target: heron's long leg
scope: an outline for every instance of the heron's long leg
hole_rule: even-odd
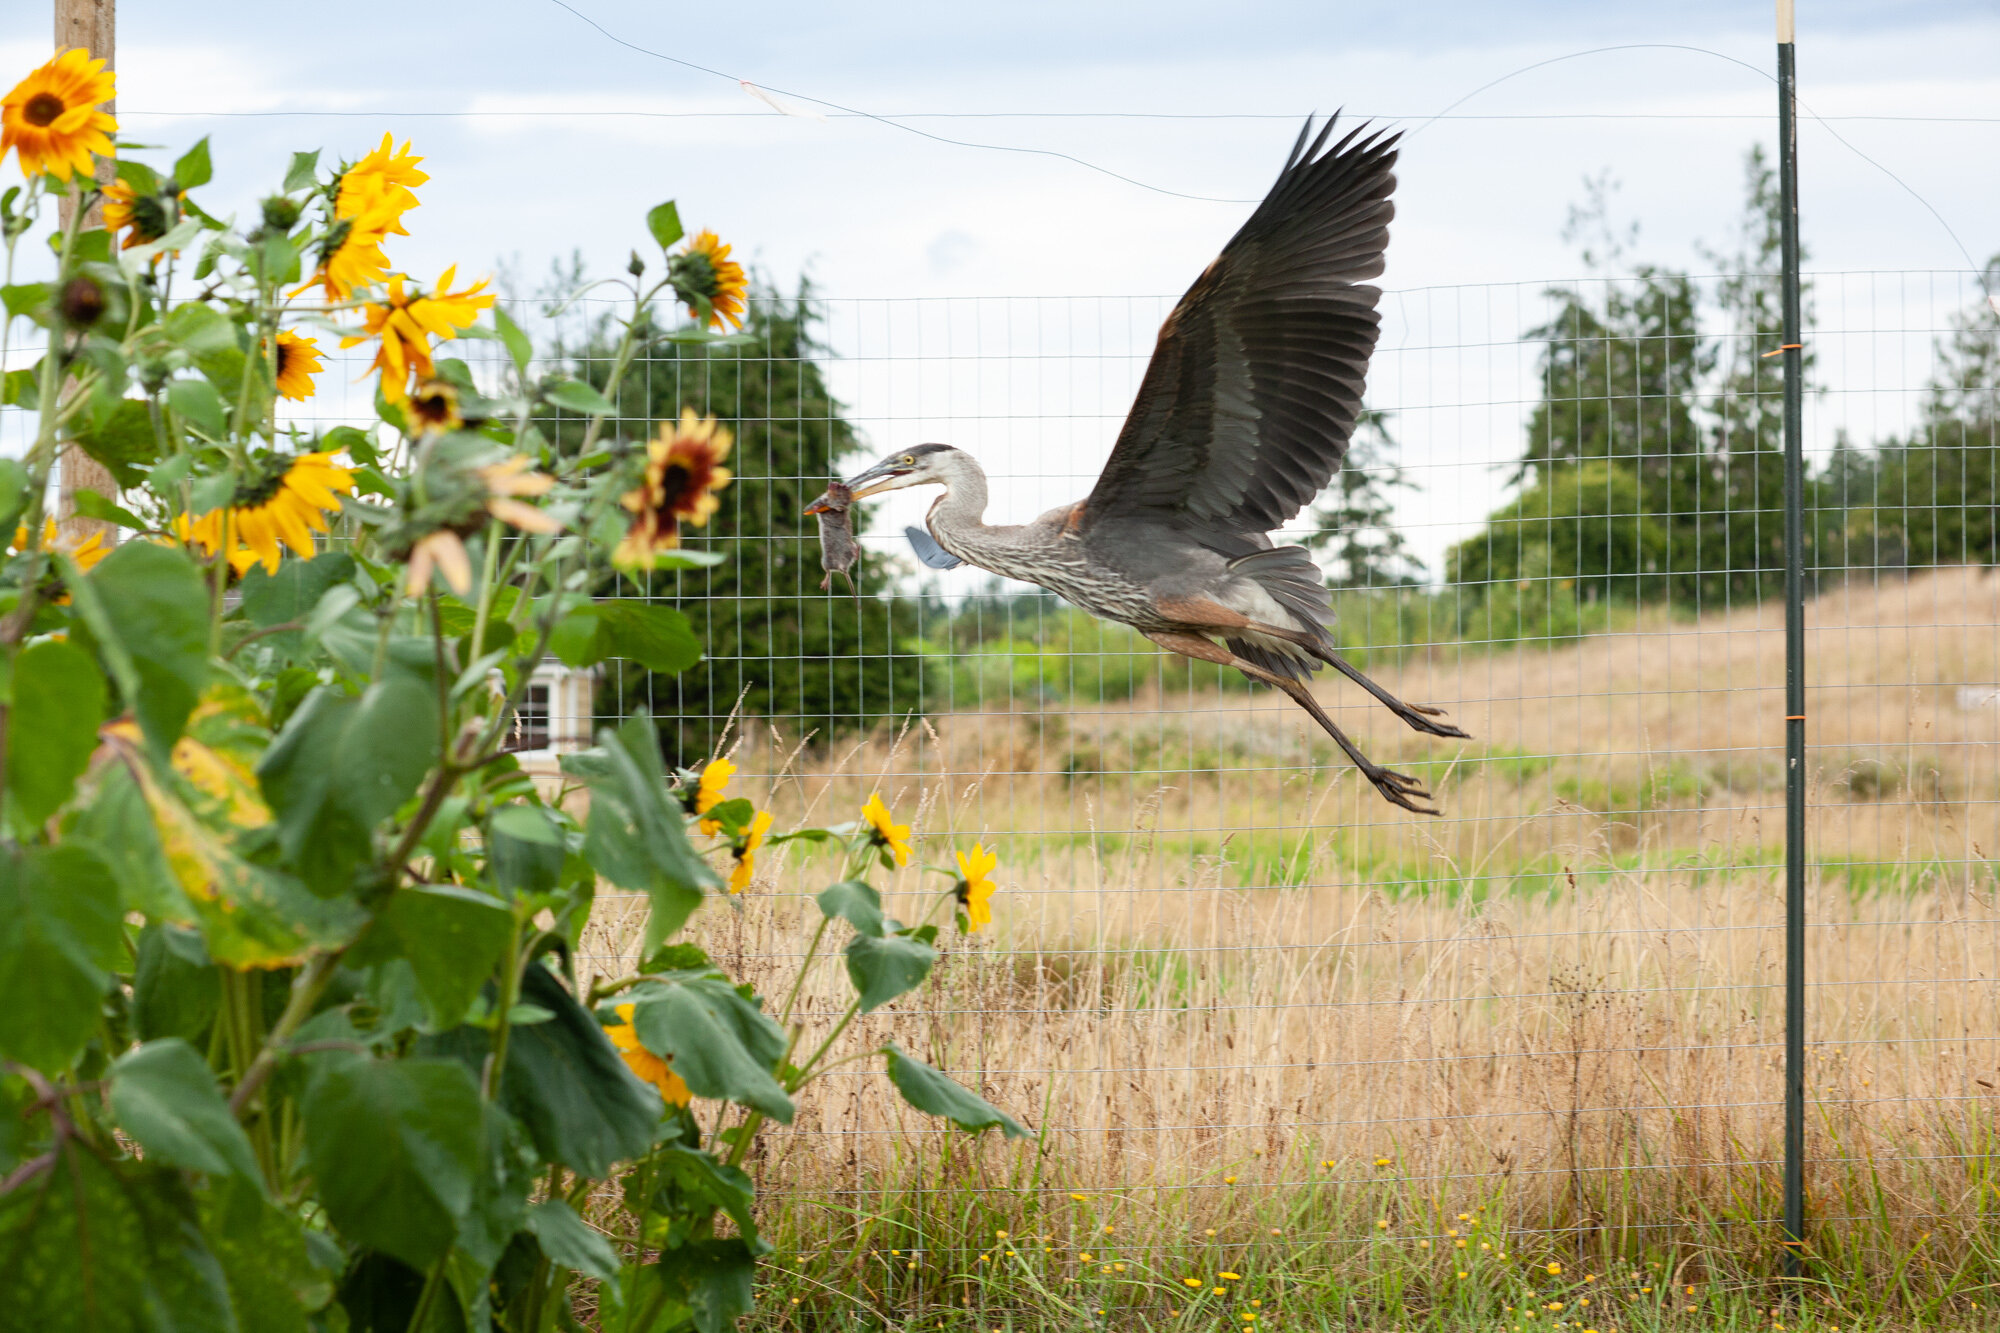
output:
[[[1282,689],[1322,727],[1383,797],[1395,805],[1419,814],[1440,815],[1441,810],[1415,802],[1434,800],[1420,780],[1388,769],[1369,760],[1325,713],[1304,682],[1270,672],[1237,656],[1231,651],[1196,633],[1142,631],[1153,641],[1178,654],[1231,666],[1249,677]]]
[[[1371,694],[1415,730],[1442,737],[1469,738],[1469,734],[1454,724],[1431,720],[1444,716],[1444,710],[1428,705],[1408,703],[1399,699],[1367,676],[1337,653],[1322,646],[1309,645],[1311,651]]]

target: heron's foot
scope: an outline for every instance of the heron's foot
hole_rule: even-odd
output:
[[[1420,780],[1412,776],[1377,766],[1363,767],[1363,773],[1383,797],[1391,803],[1414,813],[1437,816],[1443,812],[1433,806],[1416,802],[1430,802],[1435,799]]]
[[[1414,730],[1439,737],[1470,739],[1470,734],[1453,723],[1433,720],[1447,716],[1444,709],[1433,706],[1398,701],[1390,705],[1393,712]]]

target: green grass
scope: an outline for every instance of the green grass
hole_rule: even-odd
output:
[[[1972,1253],[1952,1261],[1930,1252],[1928,1237],[1886,1261],[1870,1247],[1868,1264],[1854,1268],[1842,1247],[1828,1247],[1798,1279],[1785,1279],[1772,1225],[1746,1220],[1753,1206],[1776,1202],[1758,1193],[1735,1217],[1722,1213],[1679,1228],[1673,1245],[1650,1243],[1640,1227],[1552,1234],[1511,1230],[1505,1195],[1450,1201],[1422,1197],[1404,1182],[1332,1180],[1339,1171],[1369,1164],[1335,1163],[1325,1183],[1260,1186],[1251,1182],[1261,1162],[1218,1166],[1213,1178],[1178,1189],[1132,1189],[1120,1197],[1074,1195],[1022,1166],[1004,1189],[974,1188],[936,1163],[938,1187],[876,1196],[862,1210],[820,1200],[808,1220],[781,1215],[751,1329],[1066,1330],[1368,1329],[1676,1333],[1681,1330],[1966,1331],[1999,1327],[2000,1277],[1991,1233],[1970,1236]],[[1240,1196],[1213,1228],[1193,1224],[1170,1245],[1126,1246],[1121,1234],[1141,1227],[1157,1242],[1161,1214],[1192,1213],[1186,1195],[1219,1192]],[[840,1244],[807,1243],[785,1224],[807,1220],[810,1234],[843,1233]],[[1213,1200],[1195,1204],[1209,1218]]]

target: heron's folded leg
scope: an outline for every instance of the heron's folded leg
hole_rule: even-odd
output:
[[[1169,631],[1143,631],[1153,642],[1181,655],[1235,667],[1245,675],[1281,689],[1314,718],[1385,799],[1416,814],[1441,815],[1440,809],[1415,803],[1434,799],[1419,779],[1384,768],[1368,759],[1327,715],[1304,682],[1272,673],[1243,659],[1200,634]]]

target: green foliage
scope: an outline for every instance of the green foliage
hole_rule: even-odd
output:
[[[620,375],[480,392],[461,363],[430,358],[443,385],[388,377],[378,386],[382,431],[343,426],[310,440],[277,421],[270,342],[301,260],[341,246],[338,187],[300,153],[254,234],[239,235],[175,193],[149,202],[188,215],[170,236],[115,251],[105,232],[59,232],[51,281],[8,289],[8,311],[49,335],[33,377],[6,381],[28,454],[0,463],[0,513],[28,533],[0,575],[0,1065],[0,1254],[9,1326],[86,1330],[468,1330],[552,1333],[588,1298],[608,1330],[720,1333],[750,1308],[761,1241],[746,1158],[830,1067],[881,1058],[894,1086],[966,1127],[1018,1125],[879,1050],[836,1048],[852,1020],[927,982],[938,926],[887,921],[867,874],[884,849],[867,825],[782,831],[841,856],[827,925],[800,967],[832,969],[842,939],[855,992],[831,1035],[807,1052],[797,984],[777,1009],[676,936],[770,832],[770,814],[662,761],[660,736],[705,735],[707,702],[631,719],[563,762],[588,804],[540,782],[504,747],[539,664],[622,661],[664,683],[711,666],[685,609],[617,592],[680,577],[733,600],[746,573],[683,550],[624,555],[651,421],[624,435]],[[794,455],[730,512],[748,534],[797,509],[801,449],[825,464],[850,442],[809,367],[784,381],[740,363],[733,393],[805,392],[821,415],[811,427],[737,418],[752,439]],[[127,490],[79,508],[137,532],[99,562],[97,546],[43,544],[59,424],[38,406],[65,404],[67,430],[122,468]],[[602,881],[648,896],[643,969],[627,977],[578,977],[574,962]],[[116,287],[118,317],[72,328],[53,294],[79,275]],[[675,279],[640,288],[640,263],[614,363],[660,333],[649,309]],[[427,330],[470,331],[478,292],[425,293]],[[619,1178],[623,1212],[607,1235],[578,1213],[594,1182]],[[687,326],[665,334],[694,364],[728,342]],[[175,162],[176,185],[193,189],[213,174],[205,142]],[[525,333],[496,315],[494,331],[521,372],[534,362]],[[172,276],[191,263],[201,292],[159,315]],[[139,191],[167,191],[160,172],[128,157],[120,177]],[[759,327],[803,349],[803,316]],[[663,245],[679,235],[672,208],[648,220]],[[814,598],[828,623],[851,624],[848,603]],[[950,884],[929,895],[928,918],[951,915]],[[424,416],[453,393],[463,422]],[[887,634],[884,604],[871,600],[867,633]],[[856,705],[830,675],[824,707]]]
[[[1539,373],[1542,395],[1529,420],[1526,448],[1514,470],[1519,496],[1490,517],[1486,530],[1449,551],[1446,576],[1486,602],[1471,617],[1474,637],[1563,637],[1587,628],[1600,600],[1700,608],[1772,596],[1782,585],[1782,372],[1765,354],[1779,345],[1781,328],[1778,285],[1779,202],[1771,168],[1759,149],[1746,159],[1744,213],[1734,249],[1706,256],[1724,275],[1709,292],[1686,272],[1645,264],[1631,265],[1630,276],[1548,291],[1555,313],[1526,337],[1543,344]],[[1620,271],[1636,228],[1621,236],[1610,220],[1610,182],[1590,180],[1585,204],[1573,210],[1566,234],[1594,270]],[[1722,336],[1706,334],[1704,310],[1711,306]]]

